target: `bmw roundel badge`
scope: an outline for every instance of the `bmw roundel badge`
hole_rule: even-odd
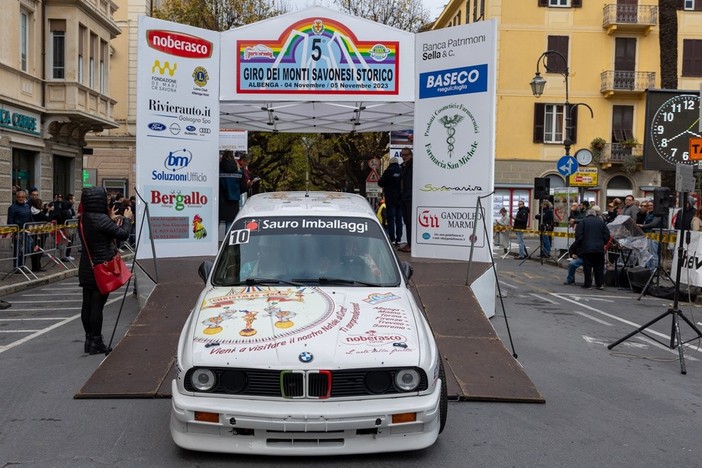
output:
[[[313,355],[309,352],[301,352],[299,356],[299,360],[304,363],[308,363],[312,361],[313,359]]]

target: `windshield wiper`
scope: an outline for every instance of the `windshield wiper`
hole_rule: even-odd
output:
[[[364,286],[373,287],[378,287],[382,285],[375,283],[371,283],[354,280],[344,279],[346,278],[339,278],[319,277],[317,278],[311,278],[293,279],[295,282],[308,284],[309,283],[315,283],[327,285],[333,285],[331,284],[342,285]]]
[[[250,286],[257,285],[283,284],[294,286],[303,286],[295,280],[291,281],[269,278],[249,277],[242,281],[234,282],[231,286],[242,285]]]

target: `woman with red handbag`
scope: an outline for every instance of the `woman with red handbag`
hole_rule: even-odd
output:
[[[132,210],[126,207],[123,216],[118,215],[115,209],[108,209],[108,195],[103,187],[92,187],[83,190],[79,212],[79,234],[81,239],[83,251],[79,262],[79,284],[83,289],[83,299],[81,313],[82,324],[85,332],[84,352],[94,355],[109,352],[102,337],[103,310],[109,294],[102,294],[98,288],[93,267],[112,260],[118,254],[117,243],[128,239],[131,230]]]

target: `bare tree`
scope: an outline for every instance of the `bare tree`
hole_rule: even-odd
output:
[[[337,4],[342,11],[399,29],[412,32],[416,32],[430,21],[428,10],[424,9],[421,0],[386,0],[382,1],[374,0],[336,0]]]
[[[193,26],[216,31],[223,31],[255,22],[278,15],[283,12],[274,7],[273,0],[164,0],[161,5],[154,13],[154,17]]]

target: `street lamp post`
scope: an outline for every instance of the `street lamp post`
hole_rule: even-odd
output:
[[[540,64],[543,62],[545,70],[560,74],[564,77],[565,83],[565,100],[563,112],[564,112],[565,124],[563,145],[566,156],[570,156],[570,149],[572,144],[571,131],[572,111],[579,106],[586,106],[590,112],[592,118],[594,118],[594,113],[590,106],[585,103],[578,103],[571,105],[569,101],[569,70],[566,57],[558,51],[552,50],[547,50],[541,54],[537,60],[535,76],[530,83],[533,95],[538,98],[542,95],[547,81],[540,75]],[[548,64],[546,60],[550,56],[561,58],[564,68],[549,70]],[[566,210],[570,210],[570,192],[569,187],[570,175],[565,177],[566,181],[566,201],[567,205]]]

